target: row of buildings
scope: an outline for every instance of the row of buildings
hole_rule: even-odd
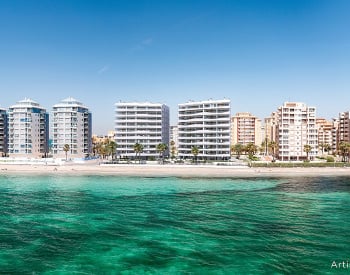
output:
[[[178,124],[170,127],[169,108],[166,104],[152,103],[119,102],[115,104],[115,140],[117,144],[117,156],[131,158],[135,156],[134,146],[137,142],[143,145],[142,158],[153,158],[158,156],[157,145],[163,143],[168,145],[167,155],[175,151],[178,158],[184,159],[193,157],[192,150],[194,146],[198,148],[198,159],[227,160],[231,158],[231,146],[237,144],[245,145],[251,143],[260,147],[263,142],[267,143],[273,141],[277,144],[276,155],[280,160],[301,160],[307,157],[304,146],[308,145],[312,147],[308,155],[312,158],[323,153],[325,149],[329,151],[336,152],[340,141],[350,142],[350,123],[349,112],[340,113],[338,118],[329,121],[316,117],[316,108],[308,106],[304,103],[294,102],[286,102],[263,121],[250,113],[241,113],[231,116],[231,110],[230,99],[221,100],[192,101],[178,105]],[[37,103],[29,99],[23,100],[12,106],[8,110],[0,109],[0,151],[3,155],[20,156],[45,157],[49,152],[49,128],[52,141],[50,148],[54,157],[62,157],[66,154],[63,149],[64,145],[68,144],[71,157],[86,157],[92,153],[91,114],[87,107],[73,98],[67,98],[52,107],[49,126],[49,115],[44,108]]]
[[[156,144],[165,143],[176,149],[176,156],[182,159],[193,158],[192,149],[195,145],[199,150],[197,157],[201,159],[226,160],[230,158],[232,145],[239,144],[245,145],[252,143],[259,147],[264,143],[266,148],[265,153],[268,154],[268,143],[273,142],[277,145],[275,152],[276,157],[283,161],[303,160],[308,157],[313,158],[324,153],[337,153],[338,145],[341,141],[350,142],[350,125],[349,112],[340,113],[339,117],[330,121],[316,116],[316,107],[311,107],[299,102],[286,102],[262,122],[258,117],[246,112],[231,116],[230,100],[225,100],[192,101],[178,105],[178,125],[170,127],[170,134],[169,136],[169,111],[167,106],[163,104],[139,103],[116,103],[115,129],[116,133],[115,139],[118,145],[117,155],[129,157],[134,156],[133,145],[138,142],[145,146],[144,157],[157,156]],[[311,151],[307,153],[303,150],[305,145],[311,146]]]
[[[9,107],[8,110],[0,109],[0,152],[2,156],[31,157],[46,157],[49,153],[49,147],[51,147],[51,153],[56,157],[62,157],[66,154],[63,148],[68,143],[70,154],[76,157],[84,157],[92,152],[91,136],[92,138],[91,115],[87,107],[73,98],[69,97],[52,107],[51,120],[50,122],[49,114],[46,109],[36,102],[30,99],[24,99]],[[52,130],[52,144],[49,145],[49,131]],[[51,129],[48,125],[51,124]]]

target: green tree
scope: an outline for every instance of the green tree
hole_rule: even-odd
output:
[[[92,151],[94,156],[96,156],[97,150],[97,143],[93,142],[92,145]]]
[[[168,148],[168,146],[164,143],[159,143],[156,148],[157,152],[158,150],[159,156],[160,157],[162,164],[164,161],[164,153]]]
[[[144,147],[143,145],[139,143],[135,143],[133,147],[135,154],[135,162],[138,157],[139,161],[140,163],[141,161],[141,154],[143,151]]]
[[[321,153],[323,156],[326,146],[328,145],[325,143],[319,143],[319,148],[321,149]]]
[[[343,142],[340,142],[338,147],[340,154],[342,157],[342,162],[346,162],[346,158],[348,155],[350,151],[350,143],[342,141]]]
[[[194,162],[197,163],[197,157],[199,153],[199,148],[197,146],[193,146],[191,149],[191,152],[194,157]]]
[[[249,143],[245,146],[245,150],[248,154],[249,159],[253,159],[253,156],[257,153],[258,149],[258,145],[257,147],[254,143],[251,142]]]
[[[332,146],[330,144],[326,143],[324,149],[325,153],[326,151],[328,155],[329,153],[332,149]]]
[[[66,160],[67,162],[67,156],[68,152],[70,149],[70,148],[69,144],[65,144],[63,147],[63,151],[65,152]]]
[[[94,154],[98,154],[99,156],[103,155],[101,153],[102,146],[103,146],[101,142],[96,142],[98,143],[95,143],[94,147],[95,151]]]
[[[109,152],[107,147],[106,144],[102,143],[101,142],[99,149],[99,155],[102,156],[102,159],[105,159],[108,154],[109,156]]]
[[[304,149],[303,150],[307,155],[307,160],[309,160],[309,153],[310,153],[312,149],[311,145],[306,144],[305,146],[304,144]]]
[[[108,155],[111,155],[112,160],[114,160],[114,157],[116,153],[117,148],[117,144],[116,142],[112,140],[108,140],[107,144],[106,144]]]
[[[268,145],[269,143],[268,138],[265,138],[263,142],[261,144],[261,152],[264,152],[266,156],[268,153]]]
[[[268,147],[272,155],[273,159],[273,161],[275,161],[276,155],[276,148],[277,150],[279,146],[277,142],[273,141],[271,141],[268,143]]]
[[[175,145],[175,141],[172,140],[170,143],[171,149],[171,158],[174,159],[176,154],[176,149],[177,149]]]
[[[244,150],[244,146],[242,144],[238,143],[236,144],[231,146],[231,153],[236,153],[236,158],[239,159],[240,157],[240,156]]]

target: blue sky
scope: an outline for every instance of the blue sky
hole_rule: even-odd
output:
[[[231,98],[232,113],[248,111],[262,118],[267,116],[285,101],[301,101],[318,108],[318,116],[328,118],[336,117],[340,111],[350,110],[350,16],[350,1],[344,0],[227,0],[193,1],[189,0],[167,1],[112,0],[108,1],[70,0],[34,1],[0,0],[0,106],[6,107],[25,97],[30,97],[50,110],[53,104],[69,96],[77,98],[90,108],[93,114],[93,133],[102,134],[114,127],[114,103],[118,101],[146,101],[167,103],[170,107],[172,125],[177,122],[177,104],[193,100],[220,99]]]

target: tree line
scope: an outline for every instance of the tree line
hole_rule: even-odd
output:
[[[254,160],[255,156],[258,152],[265,153],[265,155],[271,155],[274,162],[276,159],[279,146],[277,142],[266,139],[262,142],[260,147],[253,143],[249,143],[245,145],[238,143],[230,147],[231,155],[235,155],[238,160],[242,154],[247,154],[250,160]],[[115,160],[118,145],[113,139],[105,139],[104,141],[94,142],[92,150],[95,157],[97,155],[104,159],[111,157],[112,161]],[[343,162],[349,161],[350,149],[350,143],[348,142],[340,141],[337,152],[342,158]],[[168,145],[164,143],[159,143],[156,147],[156,149],[159,154],[159,158],[162,163],[164,163],[164,154],[168,148]],[[137,160],[141,161],[141,155],[144,149],[143,145],[138,142],[134,144],[133,149],[135,153],[135,161]],[[319,147],[321,150],[322,154],[331,152],[332,147],[328,143],[320,143]],[[172,159],[176,158],[176,150],[175,141],[170,141],[170,154]],[[200,150],[196,145],[191,148],[191,153],[193,156],[193,160],[196,161]],[[307,160],[309,160],[309,154],[312,149],[311,145],[305,144],[303,150],[307,156]],[[70,148],[69,144],[65,144],[63,148],[67,159]]]

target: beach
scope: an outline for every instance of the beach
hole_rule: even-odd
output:
[[[0,175],[14,175],[18,174],[31,175],[41,174],[52,175],[104,175],[127,176],[154,177],[192,177],[209,178],[252,177],[298,177],[321,176],[350,176],[350,168],[329,167],[325,168],[307,167],[309,168],[256,168],[229,166],[201,165],[177,165],[167,164],[163,165],[157,164],[128,164],[100,165],[95,163],[93,164],[71,164],[59,165],[15,164],[0,164]]]

